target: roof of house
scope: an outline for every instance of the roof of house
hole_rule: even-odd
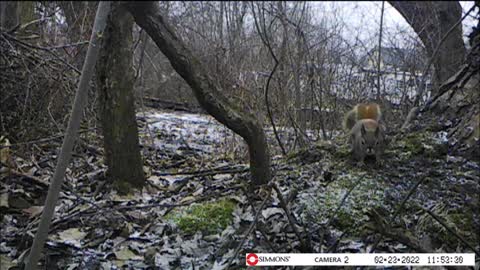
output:
[[[401,69],[407,69],[410,67],[415,66],[418,70],[424,65],[423,61],[423,57],[421,57],[420,53],[414,50],[410,50],[401,48],[397,48],[381,47],[381,56],[383,64],[389,66],[395,67]],[[376,48],[369,51],[368,54],[363,57],[362,62],[364,64],[368,63],[369,57],[372,57],[378,49]]]

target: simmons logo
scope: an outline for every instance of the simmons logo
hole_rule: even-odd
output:
[[[287,263],[291,260],[290,259],[291,256],[266,256],[262,255],[258,256],[258,255],[254,253],[250,253],[246,255],[246,264],[250,266],[254,266],[258,264],[259,262],[262,263]]]
[[[251,253],[246,255],[246,264],[250,266],[254,266],[258,263],[259,259],[257,255],[253,253]]]

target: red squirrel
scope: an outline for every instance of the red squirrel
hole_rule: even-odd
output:
[[[353,157],[361,163],[362,165],[366,156],[375,156],[376,162],[381,163],[381,156],[383,153],[385,145],[385,133],[384,126],[380,123],[382,114],[379,104],[373,103],[369,103],[367,104],[358,104],[346,114],[343,123],[343,129],[347,132],[352,149]]]

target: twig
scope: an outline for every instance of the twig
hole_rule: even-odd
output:
[[[49,183],[39,178],[32,176],[26,174],[13,169],[9,171],[11,172],[10,173],[14,175],[24,177],[33,181],[38,184],[44,188],[47,188],[49,185]]]
[[[427,177],[422,177],[421,179],[417,181],[413,187],[412,187],[399,205],[395,211],[392,216],[392,221],[394,221],[400,213],[408,199],[412,196],[414,192],[419,186],[426,178]],[[377,239],[369,253],[373,253],[383,237],[383,235],[380,235]]]
[[[246,233],[243,237],[240,243],[236,248],[232,256],[229,260],[227,265],[227,269],[229,269],[233,261],[237,256],[238,253],[248,237],[251,233],[253,229],[256,225],[259,217],[267,201],[271,196],[272,188],[273,187],[269,186],[268,194],[265,197],[261,205],[257,211],[253,221]],[[273,183],[273,181],[270,182]]]
[[[404,198],[393,214],[393,216],[392,214],[393,220],[397,218],[397,215],[399,215],[404,206],[407,201],[411,196],[414,192],[424,180],[426,180],[427,177],[422,177],[409,191],[409,192]]]
[[[477,257],[480,257],[480,251],[477,250],[461,236],[457,233],[451,228],[443,221],[441,219],[428,209],[422,207],[422,210],[426,212],[439,223],[452,234],[459,240],[469,248],[475,253]]]
[[[69,123],[60,153],[55,171],[50,184],[49,189],[40,221],[30,252],[28,259],[25,266],[26,270],[33,270],[37,268],[37,264],[42,252],[45,241],[48,236],[49,229],[64,178],[65,172],[69,164],[71,154],[80,125],[81,120],[88,93],[88,87],[93,74],[100,47],[98,43],[106,24],[107,17],[110,10],[110,2],[101,2],[98,7],[94,23],[91,39],[82,71],[75,98]]]
[[[257,21],[255,13],[255,9],[252,2],[252,12],[254,19],[255,25],[258,33],[262,41],[267,48],[271,55],[275,63],[271,71],[267,80],[264,93],[268,116],[272,125],[273,131],[276,139],[281,149],[284,156],[288,155],[287,154],[285,149],[278,134],[276,127],[270,107],[268,96],[269,88],[271,80],[273,77],[279,64],[278,60],[274,53],[267,36],[265,27],[263,32],[265,36],[263,36]]]
[[[55,46],[50,47],[50,49],[62,49],[66,48],[79,46],[84,45],[90,44],[89,43],[89,41],[81,41],[79,42],[68,44],[61,45]],[[47,47],[46,49],[48,49]]]
[[[13,147],[22,145],[26,145],[40,143],[51,141],[57,139],[62,138],[66,135],[65,134],[61,134],[59,135],[51,136],[51,137],[34,140],[30,141],[17,143],[9,145],[10,146],[0,145],[0,149],[9,147]],[[88,129],[82,130],[78,132],[78,134],[87,132],[95,130],[97,128],[90,128]]]
[[[165,214],[163,215],[165,215],[176,207],[179,207],[188,206],[194,203],[202,202],[210,199],[214,196],[217,200],[223,193],[219,193],[221,194],[212,193],[196,199],[187,202],[175,204],[163,203],[154,203],[143,205],[131,205],[123,206],[123,205],[116,207],[111,207],[118,211],[123,210],[129,211],[132,210],[136,210],[153,208],[157,207],[162,208],[169,208]],[[229,190],[238,189],[239,189],[245,186],[243,185],[236,185],[223,190],[221,191],[224,192]],[[112,209],[110,207],[109,209],[104,209],[106,210],[104,211]]]
[[[301,245],[301,251],[305,252],[311,250],[311,247],[306,244],[296,225],[291,212],[286,201],[285,200],[280,190],[277,185],[274,182],[272,185],[277,194],[278,199],[279,197],[280,206],[282,207],[286,214],[288,220],[291,227],[298,239]]]
[[[57,13],[59,9],[56,9],[51,13],[47,15],[42,18],[33,20],[22,25],[20,23],[15,26],[11,29],[6,32],[13,35],[17,30],[23,31],[21,30],[24,30],[31,25],[39,23],[41,23],[52,17]]]
[[[429,249],[427,249],[421,246],[417,241],[406,234],[398,232],[398,231],[391,230],[387,230],[382,232],[382,235],[384,235],[390,238],[394,239],[403,244],[413,249],[418,252],[423,253],[434,253],[434,251]]]
[[[140,32],[138,42],[133,50],[134,52],[136,47],[142,38],[142,33],[145,37],[142,46],[141,50],[141,54],[137,70],[135,76],[134,81],[136,82],[140,75],[140,73],[141,69],[143,73],[143,63],[146,47],[146,46],[148,39],[148,35],[145,33],[143,33],[143,28]],[[154,136],[152,130],[148,121],[145,121],[145,126],[149,136],[148,136],[150,143],[153,148],[155,147],[155,141]],[[146,111],[145,107],[144,100],[143,98],[140,98],[141,110],[142,114],[145,119],[147,119],[145,111]],[[140,91],[141,97],[144,97],[144,80],[142,80],[143,76],[142,74],[142,77],[140,81]],[[157,156],[155,153],[153,156],[153,160],[156,164],[157,162]]]
[[[261,233],[270,249],[271,250],[276,253],[278,249],[274,247],[272,243],[269,240],[266,232],[265,231],[265,227],[260,225],[265,225],[262,223],[257,222],[256,225],[256,229]],[[243,189],[244,192],[250,206],[252,210],[252,214],[255,216],[257,213],[255,210],[255,206],[254,201],[251,195],[248,191],[247,189]]]
[[[208,170],[193,171],[187,172],[164,173],[155,174],[158,176],[162,176],[181,175],[187,175],[204,176],[220,174],[227,173],[240,173],[249,171],[248,167],[245,168],[241,168],[235,169],[234,168],[228,169],[229,168],[221,170],[223,169],[216,168]]]
[[[320,244],[321,245],[322,245],[325,235],[326,230],[327,230],[331,223],[337,216],[338,215],[340,210],[343,206],[345,204],[346,200],[354,189],[358,186],[358,184],[362,182],[364,178],[364,174],[347,192],[342,199],[340,203],[335,210],[333,215],[331,216],[327,222],[324,227],[325,228],[321,235]],[[321,229],[321,227],[315,232],[316,234],[317,232],[317,231]]]
[[[81,71],[77,68],[64,59],[60,57],[54,52],[53,52],[51,48],[48,48],[35,45],[28,43],[18,39],[13,36],[6,33],[2,33],[2,35],[9,39],[13,40],[22,45],[27,47],[37,49],[46,51],[51,54],[57,59],[63,63],[76,72],[76,73],[81,74]]]
[[[377,81],[377,100],[380,100],[381,87],[380,82],[381,84],[381,47],[382,41],[383,25],[384,11],[384,7],[385,1],[382,1],[381,13],[380,22],[379,40],[378,43],[378,57],[377,68],[378,72]]]

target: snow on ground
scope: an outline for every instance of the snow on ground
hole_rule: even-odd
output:
[[[195,114],[182,112],[162,111],[154,110],[145,112],[145,117],[155,138],[155,143],[158,148],[173,152],[189,149],[206,154],[212,154],[225,152],[226,145],[232,143],[237,144],[243,141],[240,136],[236,135],[229,129],[220,123],[211,116],[206,114]],[[295,133],[294,129],[290,127],[281,127],[277,126],[277,131],[284,145],[290,145],[294,143]],[[279,153],[278,144],[273,133],[273,129],[269,126],[265,126],[264,129],[266,133],[269,144],[271,153]],[[317,141],[320,135],[319,131],[307,130],[306,132],[312,141]],[[143,117],[139,113],[138,117]]]
[[[212,117],[208,115],[177,112],[158,112],[145,114],[150,127],[156,136],[155,143],[158,147],[166,148],[174,151],[180,148],[189,148],[209,153],[214,152],[219,145],[224,143],[227,138],[232,136],[233,133]]]

